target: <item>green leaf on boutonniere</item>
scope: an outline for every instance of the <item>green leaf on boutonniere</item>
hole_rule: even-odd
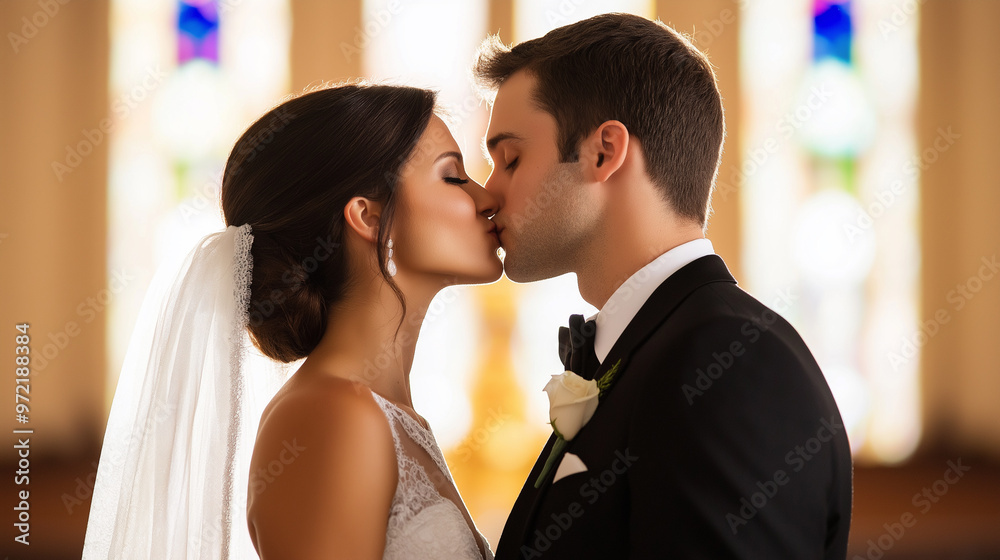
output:
[[[620,358],[613,366],[598,379],[597,384],[599,391],[599,398],[603,396],[613,383],[622,360]]]

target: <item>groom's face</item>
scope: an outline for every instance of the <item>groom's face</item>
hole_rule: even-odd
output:
[[[493,164],[493,171],[484,186],[497,200],[498,208],[494,218],[505,254],[504,267],[506,275],[515,282],[528,282],[549,278],[575,270],[579,262],[583,247],[592,240],[596,230],[598,205],[588,199],[579,162],[559,163],[558,132],[556,120],[533,100],[536,78],[522,70],[506,79],[497,92],[486,137],[486,146]]]

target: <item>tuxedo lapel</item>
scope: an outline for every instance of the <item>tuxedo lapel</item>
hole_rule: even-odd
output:
[[[617,362],[621,361],[616,379],[623,374],[629,358],[690,294],[702,286],[717,282],[737,283],[720,256],[712,254],[697,259],[678,270],[661,283],[645,302],[611,348],[605,360],[598,367],[594,378],[598,379]]]
[[[736,283],[722,259],[716,255],[708,255],[691,262],[668,277],[649,297],[626,328],[596,372],[594,379],[598,379],[617,362],[621,361],[616,379],[625,374],[628,359],[670,315],[678,305],[694,291],[704,285],[716,282]],[[503,534],[517,541],[505,544],[518,550],[530,535],[537,510],[553,480],[552,476],[538,489],[534,488],[534,483],[554,443],[554,437],[550,437],[536,462],[512,510]],[[605,392],[605,398],[613,386]],[[588,428],[585,424],[581,432]],[[574,440],[579,439],[579,432]]]

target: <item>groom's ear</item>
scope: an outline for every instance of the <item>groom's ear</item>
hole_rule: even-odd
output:
[[[354,231],[358,236],[367,241],[372,242],[377,241],[382,204],[363,197],[352,197],[344,207],[344,217],[347,228]]]
[[[597,182],[605,182],[617,171],[622,167],[629,146],[629,133],[624,124],[616,120],[610,120],[603,123],[583,141],[580,151],[580,156],[585,165],[585,171],[591,180]]]

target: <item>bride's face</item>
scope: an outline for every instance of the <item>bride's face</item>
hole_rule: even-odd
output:
[[[392,228],[393,258],[399,274],[414,278],[418,275],[425,276],[438,284],[461,284],[494,282],[502,275],[502,263],[496,252],[500,245],[490,218],[497,209],[495,198],[467,176],[459,147],[445,123],[438,116],[433,116],[410,159],[402,168],[397,193],[397,208]]]

